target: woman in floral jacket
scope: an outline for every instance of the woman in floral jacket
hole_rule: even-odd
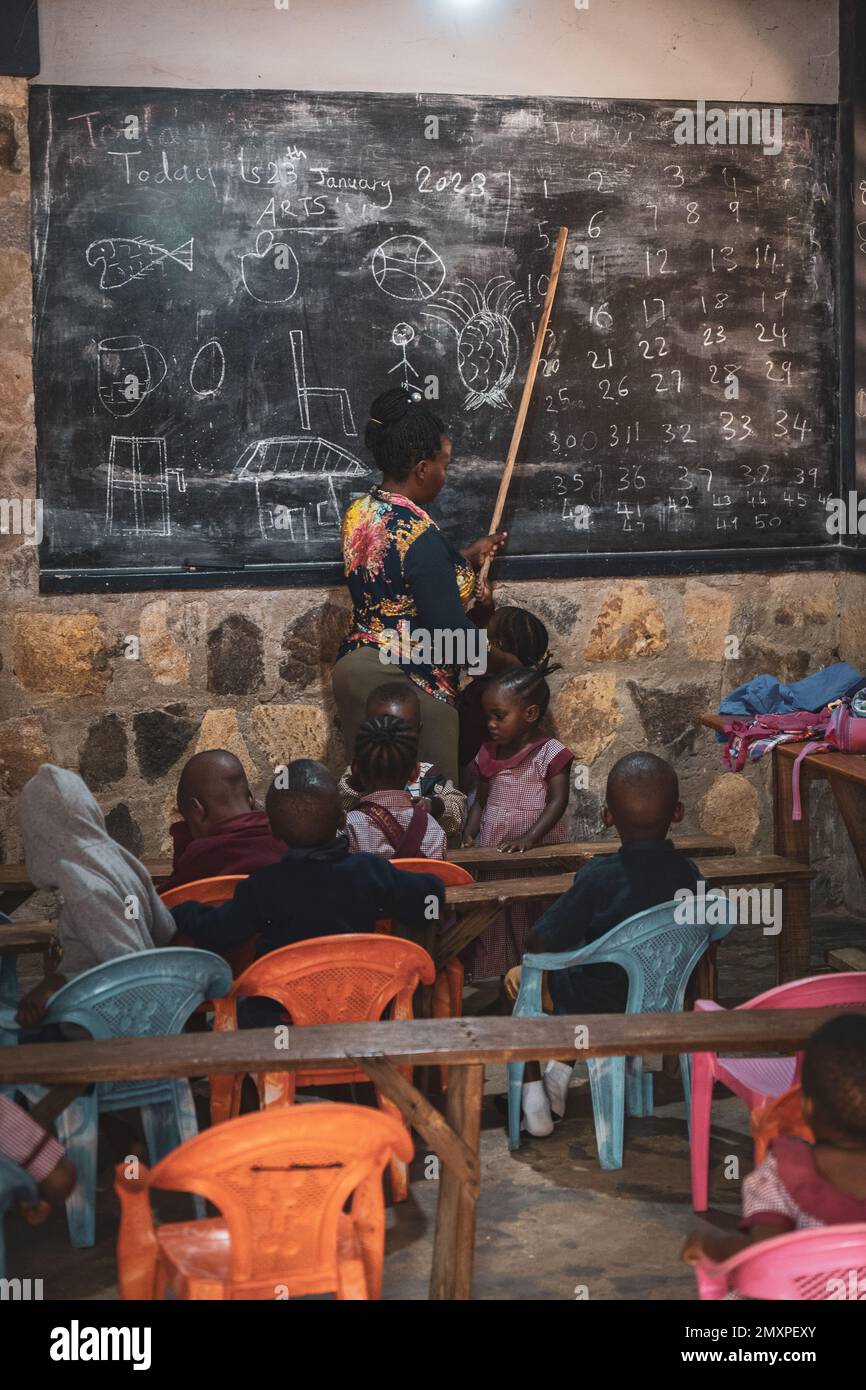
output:
[[[458,779],[457,666],[437,664],[436,639],[453,633],[455,649],[477,650],[477,626],[483,626],[493,609],[488,588],[476,602],[476,568],[505,541],[505,532],[482,538],[460,552],[452,546],[426,511],[444,485],[453,445],[442,423],[423,402],[419,392],[396,387],[375,398],[364,440],[383,476],[381,483],[349,506],[342,521],[343,565],[354,607],[350,630],[341,646],[332,679],[346,750],[350,757],[369,693],[380,684],[403,678],[414,683],[421,703],[422,723],[418,758],[433,764],[456,784]],[[415,634],[410,656],[408,633]]]

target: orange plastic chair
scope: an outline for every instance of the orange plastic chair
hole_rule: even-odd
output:
[[[413,1018],[412,997],[419,983],[432,984],[436,970],[428,953],[410,940],[373,934],[347,934],[299,942],[264,955],[239,977],[226,997],[214,1001],[215,1031],[236,1031],[238,998],[262,996],[280,1002],[296,1027],[330,1023],[377,1021],[385,1015],[399,1021]],[[262,1109],[293,1105],[297,1086],[343,1084],[370,1081],[363,1069],[351,1064],[344,1067],[265,1073],[254,1076]],[[211,1077],[211,1117],[214,1124],[239,1113],[243,1073]],[[408,1194],[407,1165],[394,1156],[390,1165],[393,1200],[402,1202]],[[377,1090],[377,1101],[381,1108],[403,1122],[397,1107]],[[411,1068],[401,1068],[401,1073],[411,1080]]]
[[[465,971],[459,957],[455,956],[437,973],[432,1000],[432,1014],[434,1018],[461,1018]],[[446,887],[462,886],[476,882],[464,867],[442,860],[417,858],[413,859],[395,859],[391,861],[393,867],[412,873],[431,873],[436,875]],[[440,1067],[440,1085],[442,1092],[447,1091],[449,1068]]]
[[[204,904],[216,906],[231,900],[238,885],[249,876],[244,874],[211,877],[194,881],[165,891],[160,894],[161,899],[168,909],[188,901],[196,901]],[[231,966],[233,977],[237,978],[254,960],[256,936],[221,953]],[[208,1011],[211,1005],[207,1001],[196,1012]]]
[[[756,1166],[764,1160],[772,1143],[779,1137],[800,1137],[811,1143],[815,1142],[814,1132],[804,1118],[802,1108],[802,1089],[796,1085],[766,1104],[751,1112],[751,1131],[754,1142],[754,1161]]]
[[[410,1136],[400,1122],[369,1107],[325,1103],[243,1116],[215,1127],[178,1146],[151,1170],[143,1165],[137,1180],[125,1176],[126,1162],[117,1164],[115,1187],[122,1207],[117,1252],[120,1295],[123,1300],[162,1300],[170,1289],[179,1299],[269,1300],[332,1292],[341,1300],[379,1299],[381,1293],[385,1220],[382,1173],[394,1154],[406,1165],[414,1153]],[[153,1226],[150,1197],[153,1188],[197,1193],[218,1207],[220,1217]]]

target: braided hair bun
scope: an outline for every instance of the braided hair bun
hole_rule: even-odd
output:
[[[445,430],[443,422],[425,405],[420,390],[402,387],[390,388],[375,398],[370,409],[370,417],[365,432],[365,444],[383,475],[404,481],[421,459],[434,457],[439,451]]]

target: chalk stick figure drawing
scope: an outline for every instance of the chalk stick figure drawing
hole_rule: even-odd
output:
[[[460,280],[457,289],[446,291],[422,314],[448,326],[457,336],[458,372],[467,392],[464,403],[469,410],[485,404],[507,409],[510,403],[505,392],[515,376],[520,345],[512,321],[512,313],[526,301],[522,292],[507,276],[497,276],[487,282],[482,291],[472,280]]]
[[[292,330],[289,335],[295,376],[297,396],[301,419],[302,429],[311,430],[309,403],[311,399],[336,400],[340,407],[342,427],[345,435],[356,438],[357,432],[348,392],[345,388],[337,387],[309,386],[307,382],[303,330]]]
[[[419,302],[431,299],[443,285],[446,275],[445,266],[441,258],[425,239],[414,235],[401,235],[389,238],[378,246],[373,254],[371,268],[376,285],[386,294],[394,299]]]
[[[102,339],[97,343],[97,395],[103,407],[116,418],[125,418],[134,414],[145,400],[160,384],[166,375],[167,365],[164,356],[153,344],[145,343],[140,336],[132,334]]]
[[[232,483],[252,485],[260,535],[264,539],[281,536],[288,541],[329,540],[338,533],[342,512],[337,496],[335,480],[362,478],[370,471],[355,455],[320,436],[277,436],[248,444],[232,470]]]
[[[165,274],[166,263],[170,261],[191,272],[193,268],[194,237],[170,250],[146,238],[117,237],[96,240],[87,247],[85,255],[87,263],[91,268],[102,267],[98,286],[104,290],[114,290],[132,281],[146,276],[160,266]]]
[[[257,302],[268,304],[285,303],[292,299],[298,288],[300,273],[298,261],[294,252],[286,242],[276,241],[274,231],[267,229],[258,232],[255,250],[241,256],[241,278],[246,292]]]
[[[216,338],[211,338],[200,346],[193,357],[189,373],[190,386],[197,398],[202,399],[216,396],[222,387],[226,369],[225,355],[221,345]]]
[[[408,360],[407,348],[415,339],[415,330],[409,323],[401,322],[394,327],[391,337],[391,342],[401,349],[402,356],[400,361],[389,370],[388,374],[402,370],[401,382],[405,389],[409,389],[409,372],[417,378],[418,373]]]
[[[168,468],[166,440],[161,437],[112,435],[110,442],[105,517],[107,533],[165,536],[171,535],[170,486],[173,476],[180,494],[187,491],[183,468]]]

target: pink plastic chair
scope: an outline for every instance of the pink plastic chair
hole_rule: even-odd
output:
[[[707,1210],[710,1130],[713,1081],[719,1080],[744,1101],[751,1112],[799,1083],[802,1054],[792,1057],[729,1058],[713,1053],[697,1053],[693,1055],[690,1133],[691,1151],[692,1205],[696,1212]],[[740,1009],[773,1008],[847,1007],[866,1004],[866,972],[843,972],[811,977],[776,987],[739,1006]],[[712,1001],[695,1000],[695,1011],[719,1010],[721,1006]]]
[[[699,1298],[703,1300],[722,1300],[730,1293],[756,1300],[812,1301],[862,1299],[866,1293],[866,1224],[852,1223],[798,1231],[757,1243],[720,1264],[705,1260],[695,1267]]]

